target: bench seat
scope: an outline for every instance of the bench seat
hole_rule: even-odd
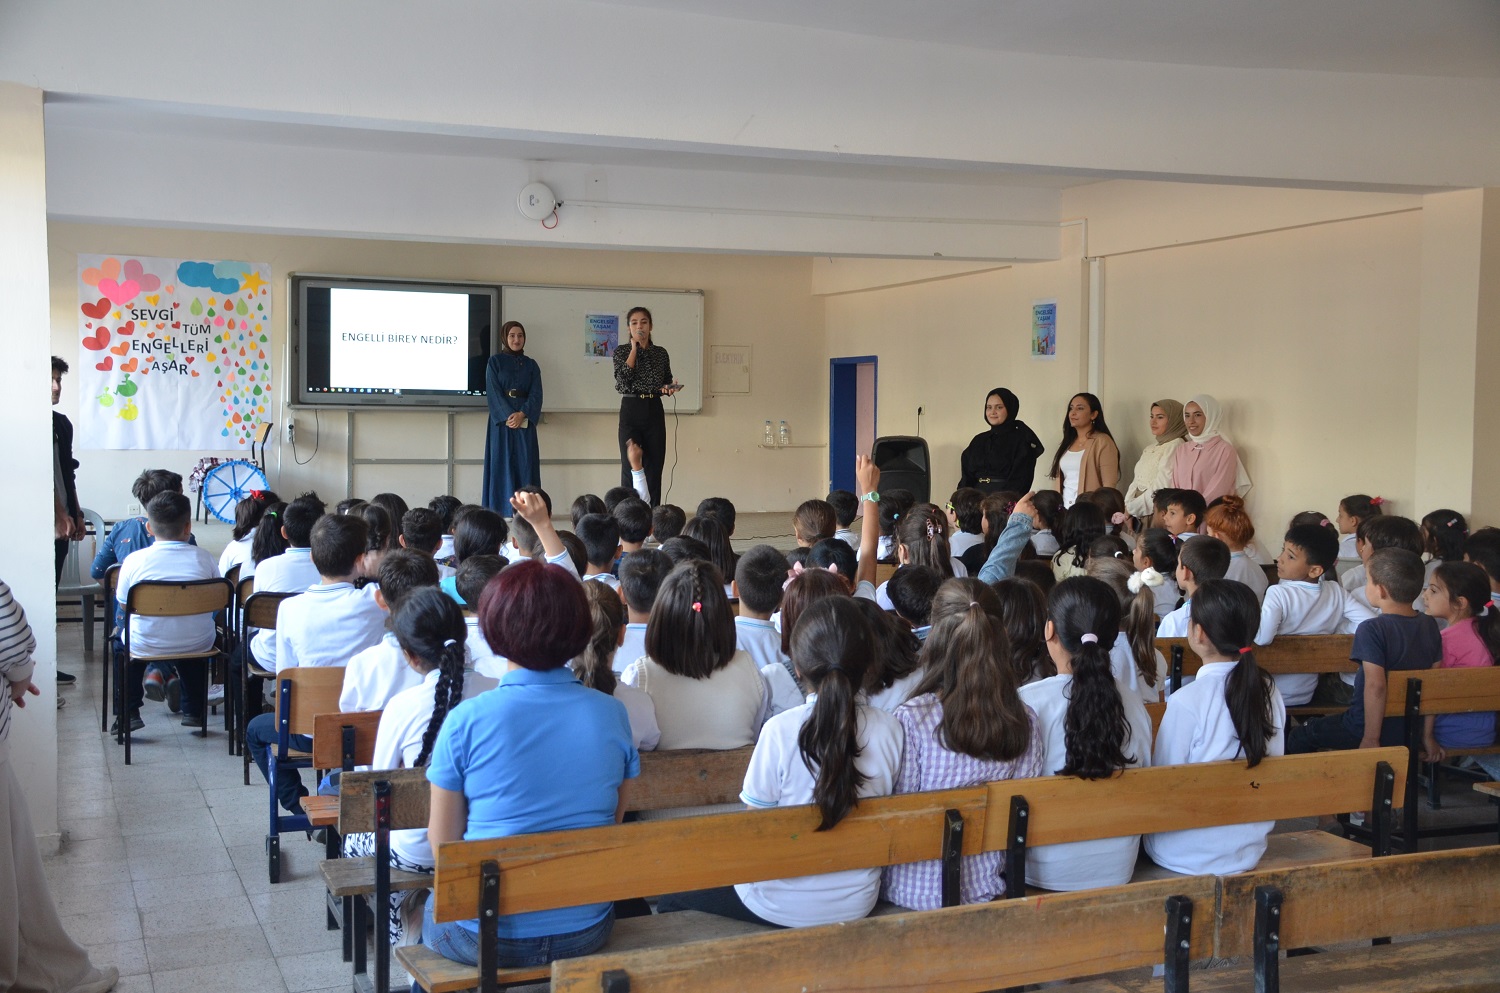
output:
[[[684,911],[670,914],[617,920],[608,942],[598,954],[627,952],[679,945],[776,930],[765,926],[742,922],[697,911]],[[430,993],[450,993],[475,987],[478,982],[477,967],[454,962],[420,944],[397,948],[396,957],[416,981]],[[499,985],[527,982],[546,982],[552,974],[552,966],[548,964],[527,968],[498,970]]]
[[[371,881],[374,877],[374,859],[370,857],[328,859],[320,862],[320,872],[330,895],[337,898],[350,897],[369,894],[373,890]],[[430,888],[434,878],[431,873],[414,872],[392,868],[390,874],[391,892],[396,892]]]
[[[311,825],[315,828],[337,826],[338,820],[339,797],[335,796],[310,795],[302,798],[302,807]]]
[[[1255,867],[1255,872],[1371,857],[1368,846],[1322,830],[1313,829],[1302,831],[1273,833],[1267,837],[1267,849]],[[1182,875],[1159,866],[1149,860],[1143,851],[1131,882],[1172,878]]]

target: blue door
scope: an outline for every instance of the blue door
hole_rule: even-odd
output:
[[[830,359],[830,391],[829,476],[831,489],[855,490],[854,461],[856,454],[870,454],[875,435],[877,357],[873,356],[857,356]]]

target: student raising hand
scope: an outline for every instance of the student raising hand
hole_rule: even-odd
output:
[[[528,523],[536,533],[547,559],[552,560],[566,552],[566,548],[553,525],[545,498],[539,493],[527,491],[517,491],[512,497],[510,502],[516,514]]]

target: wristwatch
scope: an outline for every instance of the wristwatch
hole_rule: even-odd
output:
[[[876,503],[880,502],[880,494],[876,491],[871,491],[862,496],[861,500]]]

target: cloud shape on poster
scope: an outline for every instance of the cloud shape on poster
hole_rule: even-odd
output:
[[[207,288],[221,294],[232,294],[240,289],[240,281],[236,278],[216,274],[216,266],[205,262],[185,261],[179,264],[177,271],[177,281],[184,286]]]
[[[253,267],[249,263],[227,260],[216,263],[213,268],[214,275],[221,278],[232,278],[239,279],[253,271]]]

